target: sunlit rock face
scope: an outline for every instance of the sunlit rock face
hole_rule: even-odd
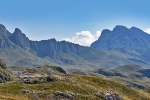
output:
[[[119,48],[132,48],[136,49],[141,48],[149,48],[150,46],[150,35],[139,29],[135,27],[133,27],[129,29],[127,27],[123,26],[117,26],[111,31],[106,29],[102,31],[101,35],[98,40],[91,44],[91,47],[94,48],[104,49],[105,50]]]

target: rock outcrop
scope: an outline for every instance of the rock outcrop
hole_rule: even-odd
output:
[[[11,79],[11,72],[6,69],[7,68],[5,63],[0,59],[0,83],[7,81],[10,81]]]
[[[142,75],[147,77],[150,78],[150,69],[145,69],[141,70],[136,71],[142,74]]]

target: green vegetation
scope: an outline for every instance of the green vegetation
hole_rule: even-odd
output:
[[[104,100],[104,92],[108,92],[112,94],[116,93],[117,94],[124,100],[150,100],[149,91],[148,87],[145,91],[133,89],[131,88],[116,82],[112,81],[107,78],[103,78],[99,76],[91,76],[87,74],[71,74],[73,73],[68,74],[68,72],[64,69],[60,67],[52,66],[44,65],[46,66],[42,66],[34,68],[20,68],[14,67],[10,70],[15,71],[22,72],[22,74],[20,74],[25,76],[23,76],[13,77],[13,81],[4,81],[6,82],[0,84],[0,99],[11,100],[32,100],[36,99],[41,100]],[[8,75],[5,73],[12,73],[2,67],[1,66],[0,70],[1,75],[3,76]],[[2,63],[1,65],[5,66],[5,63],[1,61]],[[31,82],[27,82],[28,79]],[[8,74],[12,76],[14,75],[10,74]]]
[[[138,65],[122,65],[124,66],[120,66],[114,69],[117,71],[119,71],[123,73],[129,73],[133,72],[144,69],[144,68]]]
[[[105,79],[98,77],[71,74],[69,75],[62,75],[56,76],[60,78],[56,81],[43,83],[37,84],[28,84],[17,82],[12,82],[4,83],[0,84],[0,99],[4,99],[4,95],[5,97],[5,99],[18,99],[13,95],[19,95],[20,97],[24,97],[26,98],[22,100],[33,99],[37,98],[40,100],[48,100],[45,98],[53,98],[54,100],[57,98],[59,98],[54,94],[58,92],[65,93],[72,93],[76,95],[72,98],[70,99],[75,100],[104,100],[101,98],[99,98],[95,95],[98,91],[103,97],[103,93],[109,91],[107,92],[115,93],[119,94],[124,100],[150,100],[150,96],[148,95],[144,92],[140,92],[136,90],[130,88],[118,83]],[[61,99],[63,100],[63,99],[67,100],[64,98]]]

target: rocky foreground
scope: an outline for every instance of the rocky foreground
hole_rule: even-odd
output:
[[[6,81],[0,84],[0,99],[13,100],[150,100],[150,97],[147,92],[145,92],[141,90],[136,90],[121,84],[109,80],[103,77],[102,79],[101,75],[93,76],[84,73],[70,72],[69,72],[64,69],[60,67],[50,66],[39,66],[41,67],[31,68],[19,68],[15,67],[10,69],[13,74],[11,74],[12,78],[12,80]]]

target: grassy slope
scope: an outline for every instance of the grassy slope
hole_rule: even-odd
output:
[[[102,100],[97,97],[94,95],[98,92],[100,92],[102,94],[107,91],[114,91],[114,92],[119,94],[124,100],[150,100],[150,96],[144,92],[138,91],[131,89],[130,88],[115,82],[109,81],[111,80],[103,79],[98,77],[86,76],[72,74],[70,75],[60,75],[59,77],[61,80],[47,83],[35,84],[28,84],[12,82],[0,84],[0,99],[11,99],[20,100],[21,97],[21,100],[28,100],[29,98],[29,97],[27,97],[28,93],[24,94],[19,91],[29,89],[30,89],[36,92],[30,97],[30,98],[30,99],[37,98],[38,95],[39,100],[46,100],[46,96],[51,96],[52,98],[54,94],[53,93],[58,91],[63,92],[69,92],[78,93],[79,95],[72,99],[75,100]]]
[[[44,59],[39,58],[33,55],[32,55],[26,51],[18,47],[18,49],[0,49],[0,57],[7,65],[8,66],[14,66],[12,65],[17,66],[22,66],[20,67],[28,66],[37,65],[50,64],[51,62],[50,60]]]
[[[137,65],[122,65],[124,66],[120,66],[114,69],[111,70],[119,71],[121,73],[126,75],[128,77],[126,78],[125,78],[117,76],[108,77],[110,80],[121,83],[127,85],[132,84],[130,83],[136,84],[143,85],[141,86],[149,87],[150,85],[150,78],[146,77],[145,77],[141,74],[135,71],[137,71],[145,68],[142,67]]]
[[[114,69],[116,70],[124,73],[124,72],[131,73],[129,72],[134,72],[138,70],[144,69],[144,68],[138,65],[122,65],[124,66],[120,66]]]

